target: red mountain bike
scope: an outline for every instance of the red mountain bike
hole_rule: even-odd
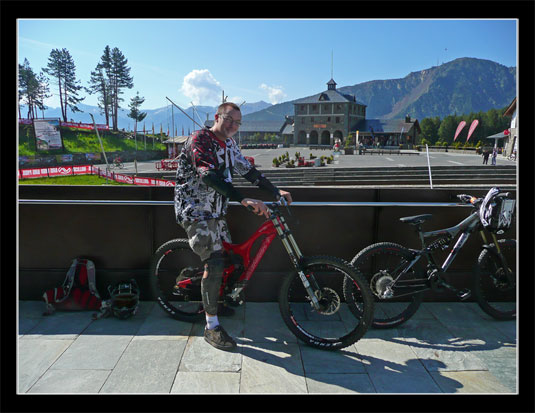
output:
[[[244,290],[273,239],[278,235],[289,255],[293,269],[283,280],[279,294],[279,307],[283,320],[295,336],[307,344],[317,348],[333,350],[346,347],[356,342],[365,334],[373,319],[374,300],[368,283],[356,269],[342,259],[329,256],[304,257],[301,252],[279,208],[284,202],[282,197],[280,201],[267,204],[272,214],[248,240],[240,244],[224,243],[227,262],[220,291],[220,301],[236,306],[244,303]],[[204,319],[200,288],[204,267],[199,258],[191,249],[187,239],[174,239],[163,244],[156,250],[151,263],[151,284],[158,303],[170,316],[183,321],[193,322]],[[251,250],[256,241],[262,239],[255,256],[251,258]]]

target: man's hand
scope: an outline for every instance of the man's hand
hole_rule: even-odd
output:
[[[289,206],[292,202],[292,198],[290,193],[286,191],[282,190],[279,190],[280,196],[285,198],[285,199]]]
[[[254,199],[246,198],[244,198],[241,202],[242,206],[249,207],[253,208],[253,212],[258,215],[264,216],[267,218],[269,218],[271,214],[269,208],[265,205],[263,201]]]

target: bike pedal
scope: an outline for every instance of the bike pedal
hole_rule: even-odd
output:
[[[471,297],[471,290],[467,289],[462,289],[457,293],[457,297],[461,300],[465,300]]]

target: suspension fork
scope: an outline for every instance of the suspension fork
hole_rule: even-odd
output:
[[[271,219],[279,237],[289,256],[293,264],[296,269],[305,289],[310,297],[312,304],[316,310],[320,309],[319,301],[314,291],[319,291],[319,287],[314,277],[304,273],[302,264],[303,256],[283,216],[278,214],[271,218]]]
[[[494,249],[489,245],[487,239],[483,230],[479,231],[484,244],[483,247],[487,249],[492,253],[496,254],[499,258],[503,269],[505,270],[508,281],[511,284],[517,282],[512,277],[512,270],[510,269],[505,256],[502,252],[497,238],[495,234],[491,232],[492,242],[493,240]]]

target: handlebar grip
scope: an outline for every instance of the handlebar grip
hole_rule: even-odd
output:
[[[469,202],[472,197],[472,196],[465,194],[458,194],[456,197],[463,202],[467,203],[468,202]]]
[[[255,211],[253,207],[249,205],[248,204],[246,208],[250,211],[253,212]]]

